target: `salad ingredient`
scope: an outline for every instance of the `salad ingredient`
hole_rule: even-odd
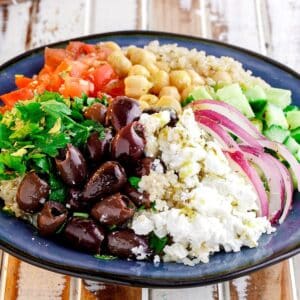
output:
[[[136,188],[131,185],[133,184],[126,184],[124,188],[124,192],[132,201],[136,205],[139,207],[150,208],[150,203],[149,194],[145,193],[147,192],[140,193],[138,190],[138,186],[137,184]],[[130,178],[132,178],[131,176],[129,179],[130,182]],[[140,182],[140,177],[139,180]]]
[[[133,216],[135,207],[128,197],[119,193],[117,193],[104,198],[99,202],[97,202],[93,207],[91,211],[91,216],[101,224],[112,226],[113,225],[118,225],[122,224],[127,221]]]
[[[100,166],[89,179],[86,184],[83,190],[82,196],[85,201],[93,200],[106,194],[111,194],[119,191],[123,187],[127,180],[125,171],[121,165],[117,162],[113,161],[107,161]]]
[[[34,213],[40,210],[47,199],[50,191],[49,185],[34,172],[30,172],[25,175],[20,184],[17,191],[16,200],[20,208],[26,212]]]
[[[77,148],[70,144],[68,144],[66,149],[59,152],[61,152],[59,156],[55,158],[56,167],[60,176],[67,185],[72,186],[80,185],[85,180],[87,173],[87,169],[86,162],[81,152]]]
[[[141,236],[137,235],[131,230],[127,229],[118,231],[111,232],[108,236],[108,248],[110,253],[116,256],[124,258],[129,258],[144,259],[151,255],[151,251],[145,238]]]
[[[103,124],[105,123],[106,114],[107,110],[107,107],[101,103],[98,102],[93,104],[84,111],[84,115],[86,119],[89,119],[100,123]]]
[[[53,234],[64,224],[67,219],[67,210],[63,204],[57,202],[51,201],[47,201],[44,206],[40,213],[38,214],[37,221],[37,227],[40,234],[44,236],[49,236]]]
[[[105,237],[105,233],[103,228],[91,219],[87,219],[79,217],[73,217],[68,221],[66,226],[64,230],[64,235],[66,239],[75,249],[92,253],[100,254],[102,249],[102,244]]]

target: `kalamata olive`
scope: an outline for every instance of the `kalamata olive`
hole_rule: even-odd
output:
[[[130,201],[128,197],[119,193],[116,193],[105,198],[99,202],[95,204],[91,211],[91,214],[94,219],[98,221],[102,224],[111,226],[112,225],[117,225],[121,224],[125,222],[133,216],[134,212],[134,204]]]
[[[67,241],[76,249],[99,254],[101,251],[101,247],[102,243],[105,238],[105,232],[103,228],[95,223],[92,219],[86,219],[78,217],[73,217],[67,224],[64,231],[64,235]]]
[[[111,103],[108,108],[107,113],[107,124],[112,124],[116,131],[120,130],[123,127],[139,118],[141,114],[141,110],[139,104],[136,100],[124,96],[120,96],[115,98]]]
[[[129,124],[122,128],[117,134],[112,141],[111,150],[111,154],[113,158],[121,161],[125,163],[125,164],[129,161],[134,161],[142,157],[144,153],[145,143],[144,130],[143,125],[136,121]]]
[[[83,200],[91,200],[106,194],[111,194],[119,191],[123,186],[126,182],[127,178],[126,179],[126,174],[122,166],[118,162],[112,161],[107,161],[100,166],[90,178],[86,184],[83,190]]]
[[[81,189],[80,189],[73,187],[69,189],[66,202],[66,207],[71,211],[85,211],[87,208],[86,202],[82,201],[82,193]]]
[[[128,182],[123,189],[125,195],[129,197],[134,203],[136,205],[139,207],[143,205],[144,205],[145,208],[150,208],[150,201],[149,194],[145,192],[141,193],[136,189],[132,187]]]
[[[87,174],[87,169],[85,160],[83,156],[79,150],[74,145],[68,144],[66,149],[63,154],[63,157],[56,157],[55,161],[57,169],[61,177],[66,184],[71,186],[80,185],[84,182]]]
[[[32,213],[39,211],[49,195],[50,189],[49,185],[43,180],[34,172],[28,172],[22,180],[18,188],[16,198],[19,207],[23,210],[27,212]]]
[[[144,254],[148,256],[152,253],[149,248],[147,240],[143,237],[135,234],[133,230],[127,229],[118,231],[111,232],[108,236],[108,249],[111,254],[123,258],[135,258],[139,256],[138,253],[142,256]]]
[[[105,122],[106,114],[107,110],[106,106],[100,103],[94,103],[84,111],[84,115],[86,119],[88,119],[104,124]]]
[[[169,111],[170,113],[170,122],[167,124],[172,127],[175,126],[178,121],[178,117],[177,113],[174,109],[166,107],[158,107],[156,108],[150,108],[143,111],[143,113],[152,114],[157,113],[163,111]]]
[[[135,163],[134,174],[139,177],[149,175],[151,170],[162,172],[164,172],[164,168],[165,169],[163,165],[158,159],[146,157],[140,160]]]
[[[67,211],[65,207],[60,203],[52,201],[47,201],[49,202],[46,202],[43,208],[39,214],[37,220],[38,230],[41,235],[47,236],[52,234],[56,232],[62,224],[66,221],[67,215]]]
[[[111,141],[113,137],[111,129],[107,128],[105,131],[105,135],[103,139],[99,139],[99,134],[96,132],[92,133],[89,137],[86,144],[87,153],[89,157],[93,162],[97,163],[104,159],[109,154]]]

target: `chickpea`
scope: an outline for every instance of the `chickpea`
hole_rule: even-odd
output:
[[[121,51],[117,50],[115,51],[113,51],[108,57],[108,61],[109,63],[114,69],[120,77],[126,77],[132,65],[130,61]]]
[[[126,96],[135,98],[137,99],[143,95],[148,93],[148,92],[152,86],[152,84],[148,81],[146,77],[139,75],[133,75],[126,77],[124,81],[125,85],[125,92]]]
[[[100,46],[104,46],[104,47],[109,49],[113,51],[117,51],[115,50],[121,51],[121,50],[120,46],[116,43],[112,41],[107,41],[109,42],[104,42],[100,43]]]
[[[159,100],[155,105],[157,107],[167,107],[172,108],[179,114],[181,113],[182,109],[181,105],[180,105],[179,101],[174,98],[170,96],[162,96]]]
[[[152,94],[144,94],[146,95],[142,95],[139,99],[139,101],[142,101],[148,103],[150,105],[154,105],[159,99],[158,97]]]
[[[212,77],[216,82],[218,84],[231,84],[232,82],[231,76],[230,76],[228,72],[224,71],[219,70],[221,71],[216,71],[212,76]]]
[[[148,70],[148,69],[141,65],[137,64],[138,65],[134,65],[130,68],[128,76],[129,75],[141,75],[147,78],[151,77],[150,76],[150,74]]]
[[[204,79],[195,71],[191,69],[186,71],[188,72],[189,76],[190,75],[192,82],[193,85],[204,85],[205,83]]]
[[[162,70],[159,71],[153,75],[151,79],[152,79],[153,86],[151,90],[152,93],[158,94],[163,87],[168,86],[169,86],[169,74],[166,72]]]
[[[152,76],[155,74],[159,71],[159,69],[154,62],[148,61],[144,61],[140,63],[144,66],[145,66]]]
[[[139,64],[143,62],[148,61],[154,62],[156,61],[156,57],[153,53],[148,51],[144,49],[138,48],[131,48],[129,49],[128,50],[128,54],[130,59],[133,64]]]
[[[185,100],[188,97],[191,92],[200,88],[200,86],[192,85],[184,89],[181,93],[181,100]]]
[[[143,101],[139,100],[140,107],[142,111],[150,108],[150,105],[145,101]]]
[[[162,88],[159,94],[159,97],[166,96],[170,96],[174,98],[179,101],[180,101],[180,97],[181,98],[179,93],[176,87],[172,86],[166,86]]]
[[[191,78],[189,74],[184,70],[175,70],[170,72],[170,81],[171,85],[175,86],[180,92],[186,88],[187,87],[191,85]]]

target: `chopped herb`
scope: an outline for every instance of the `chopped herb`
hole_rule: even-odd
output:
[[[65,201],[67,194],[66,188],[65,187],[62,181],[56,176],[51,173],[50,172],[49,181],[50,189],[51,191],[49,197],[50,200],[63,203]]]
[[[58,234],[60,234],[64,229],[67,222],[65,221],[58,229],[55,233]]]
[[[103,255],[97,254],[93,256],[96,258],[102,260],[114,260],[118,258],[116,256],[108,255]]]
[[[112,231],[116,229],[118,227],[116,225],[112,225],[107,228],[111,231]]]
[[[168,236],[166,236],[162,238],[157,237],[154,233],[153,231],[150,235],[149,240],[149,244],[151,248],[155,251],[156,254],[161,253],[161,252],[164,248],[168,242],[169,239]]]
[[[101,103],[106,106],[110,105],[109,104],[107,98],[106,94],[105,96],[104,94],[100,100],[100,104]]]
[[[153,211],[157,211],[156,206],[156,202],[154,201],[152,202],[151,202],[150,206],[152,210]]]
[[[90,216],[89,215],[88,213],[78,212],[74,212],[73,215],[73,217],[78,217],[86,219]]]
[[[141,205],[138,209],[137,207],[137,211],[141,211],[145,210],[145,205]]]
[[[141,178],[133,176],[131,177],[129,177],[128,180],[132,187],[135,187],[133,188],[138,189],[139,182],[141,181]]]
[[[184,107],[194,101],[196,99],[191,95],[190,95],[181,103],[182,107]]]
[[[2,208],[2,211],[6,214],[10,216],[15,216],[15,212],[10,208],[5,206]]]

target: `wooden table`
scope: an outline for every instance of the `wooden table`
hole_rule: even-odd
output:
[[[200,36],[219,40],[248,48],[272,57],[300,71],[300,0],[294,0],[126,0],[48,0],[16,1],[0,0],[0,58],[2,62],[28,49],[52,42],[87,34],[126,29],[143,29],[162,30]],[[291,259],[247,276],[221,284],[199,288],[176,290],[154,290],[108,285],[79,279],[57,274],[34,267],[3,252],[2,256],[0,290],[0,300],[23,299],[27,300],[62,299],[123,299],[144,299],[166,300],[187,299],[221,299],[262,299],[271,300],[282,299],[286,300],[295,299],[300,296],[300,256]]]

